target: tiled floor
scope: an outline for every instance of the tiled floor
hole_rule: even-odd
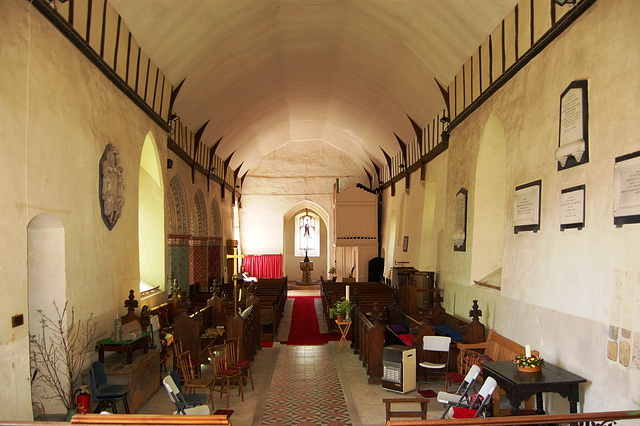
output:
[[[385,407],[381,399],[419,396],[416,390],[403,395],[384,390],[381,385],[368,384],[366,371],[358,357],[344,347],[338,352],[338,342],[333,341],[323,346],[287,346],[276,342],[273,347],[260,350],[255,358],[253,370],[256,391],[251,391],[250,385],[244,391],[244,403],[235,391],[231,396],[230,409],[235,410],[229,419],[233,425],[338,425],[343,424],[379,426],[385,424]],[[140,409],[138,413],[171,413],[173,406],[162,386],[157,393]],[[281,340],[286,340],[291,319],[292,302],[287,303],[280,333]],[[428,418],[439,418],[443,409],[433,398],[429,404]],[[226,409],[226,396],[222,399],[215,394],[215,409]],[[444,386],[436,383],[421,387],[440,391]],[[210,377],[211,371],[209,366],[203,365],[203,377]],[[296,291],[288,295],[319,295],[306,291]]]
[[[281,346],[262,419],[262,425],[310,425],[323,424],[336,426],[351,424],[349,413],[331,351],[327,344],[323,346]]]

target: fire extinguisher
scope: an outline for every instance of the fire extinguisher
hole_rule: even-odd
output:
[[[76,390],[76,400],[77,410],[78,414],[88,414],[90,411],[90,396],[86,385],[82,385],[79,389]]]

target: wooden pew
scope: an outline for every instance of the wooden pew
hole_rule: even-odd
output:
[[[220,344],[224,341],[224,333],[216,337],[215,330],[211,330],[225,325],[224,308],[223,301],[215,295],[209,302],[207,306],[190,315],[182,310],[174,319],[174,337],[181,343],[183,351],[191,351],[192,360],[202,360],[206,355],[208,346]],[[174,369],[176,369],[175,360],[174,358]]]
[[[351,282],[347,283],[341,282],[321,282],[321,298],[328,330],[331,332],[337,332],[338,330],[334,320],[330,319],[329,314],[329,308],[347,294],[345,288],[348,284],[350,288],[350,294],[353,295],[357,292],[360,296],[359,305],[364,308],[366,312],[371,312],[375,303],[379,306],[387,306],[393,303],[393,288],[378,282]]]
[[[354,323],[352,327],[352,340],[358,339],[359,357],[366,369],[369,384],[378,384],[382,382],[383,365],[382,362],[382,355],[384,344],[384,326],[381,319],[382,313],[376,303],[368,316],[363,307],[358,305],[354,308],[353,319]]]
[[[275,279],[259,279],[256,286],[256,295],[260,301],[260,312],[261,340],[273,340],[279,328],[282,319],[287,298],[287,277]]]
[[[235,315],[227,315],[226,320],[226,326],[227,338],[236,337],[240,337],[240,359],[245,360],[253,361],[257,351],[261,348],[260,343],[260,310],[259,301],[255,298],[248,298],[249,306],[242,311],[242,313]]]

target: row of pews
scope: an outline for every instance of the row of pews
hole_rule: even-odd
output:
[[[371,282],[322,282],[321,287],[321,296],[328,329],[333,330],[337,328],[334,320],[330,320],[328,312],[330,306],[346,295],[346,286],[349,286],[350,299],[353,305],[351,317],[352,323],[352,339],[351,346],[366,369],[369,383],[381,383],[383,371],[382,353],[385,346],[394,345],[404,345],[416,347],[417,364],[423,361],[422,341],[425,335],[447,335],[452,337],[450,367],[451,371],[456,371],[457,343],[477,343],[485,340],[485,329],[478,319],[482,314],[475,300],[470,312],[471,322],[447,313],[441,306],[442,299],[436,291],[433,308],[424,305],[417,309],[418,318],[411,317],[409,309],[400,303],[401,298],[396,288],[383,283]]]
[[[209,347],[223,344],[225,339],[233,337],[241,337],[241,353],[245,359],[253,360],[257,350],[261,349],[260,340],[272,340],[280,325],[287,297],[287,277],[277,279],[261,279],[256,283],[239,281],[236,289],[231,283],[213,286],[212,292],[201,291],[198,285],[192,285],[188,294],[174,294],[169,301],[150,309],[150,315],[158,315],[161,331],[172,334],[175,340],[179,341],[185,351],[189,350],[195,359],[203,359]]]

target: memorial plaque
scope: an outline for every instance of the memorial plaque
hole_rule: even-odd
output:
[[[636,223],[640,222],[640,151],[616,158],[614,168],[614,223],[618,226],[629,223]]]
[[[585,185],[582,185],[565,189],[561,191],[561,208],[560,229],[563,230],[570,228],[583,229],[585,220],[584,218],[585,208],[585,195],[586,189]]]
[[[560,102],[560,112],[559,135],[558,149],[556,151],[556,158],[558,161],[558,170],[562,170],[571,167],[588,162],[588,84],[586,80],[579,80],[571,83],[561,95]]]
[[[452,237],[454,244],[454,251],[466,251],[466,233],[467,211],[467,196],[468,192],[465,188],[461,188],[456,195],[454,231]]]
[[[514,212],[514,234],[523,231],[530,231],[537,232],[540,228],[540,210],[541,188],[541,179],[527,184],[516,187],[514,198],[515,205]]]

